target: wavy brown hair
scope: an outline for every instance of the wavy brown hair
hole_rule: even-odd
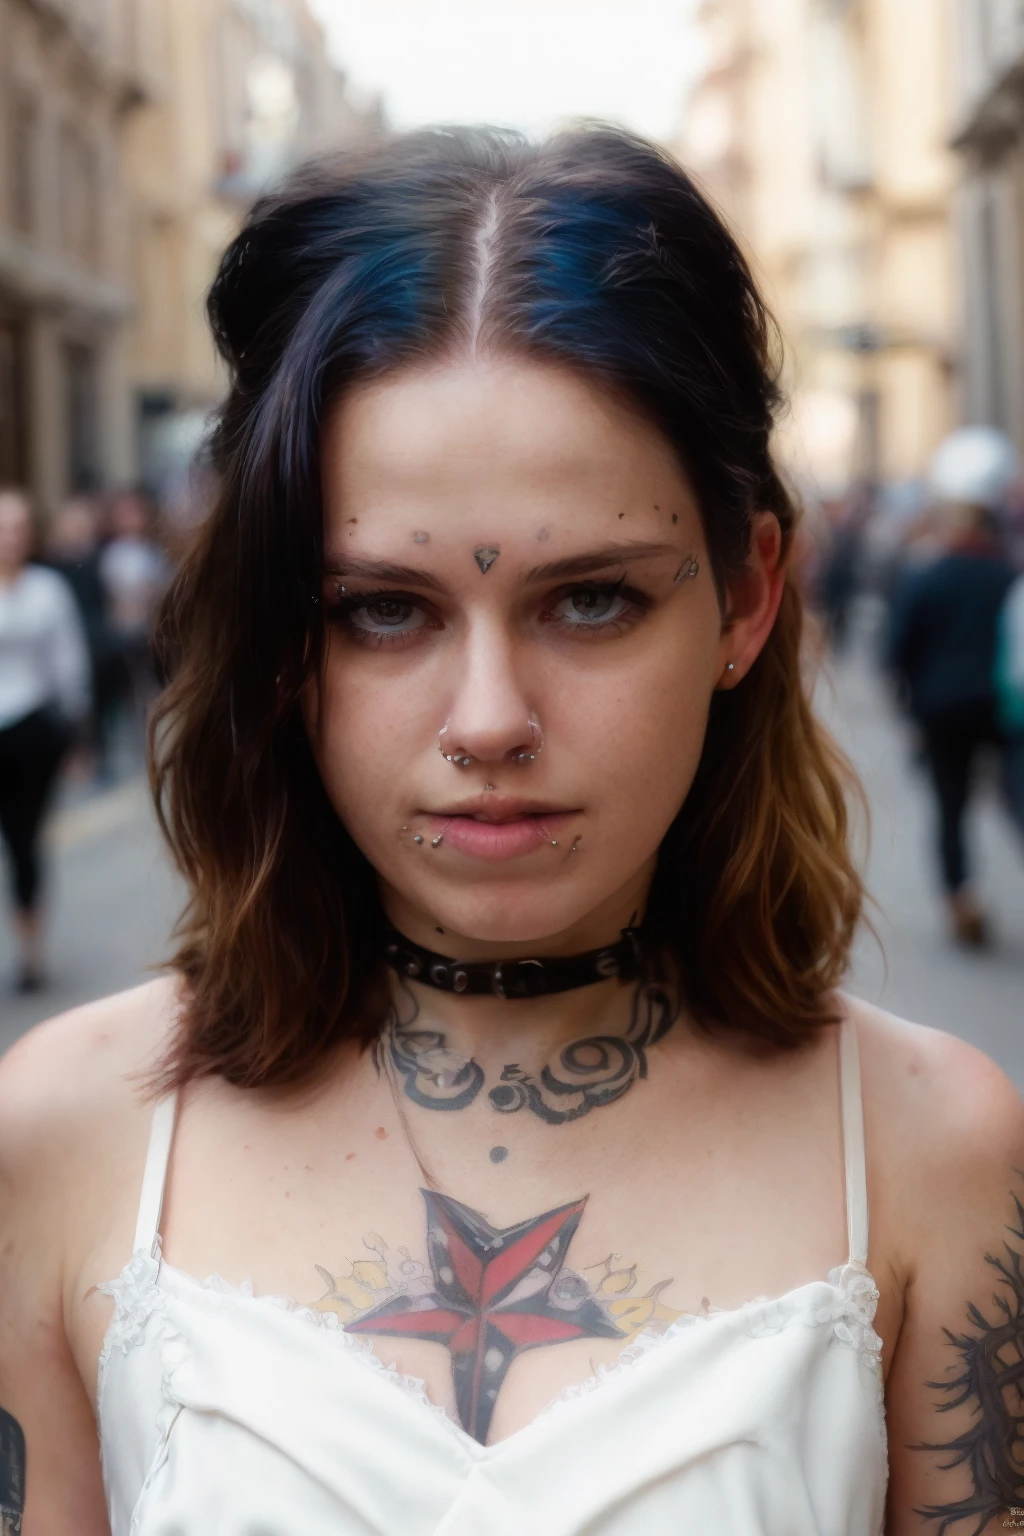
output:
[[[284,1084],[306,1078],[342,1038],[374,1036],[385,1008],[375,876],[327,801],[299,715],[299,697],[322,657],[320,433],[326,413],[348,385],[420,360],[458,355],[470,336],[492,351],[558,361],[620,392],[671,439],[697,492],[718,587],[748,559],[752,513],[773,511],[790,550],[797,512],[772,462],[769,440],[780,401],[776,334],[735,240],[683,170],[644,141],[599,127],[559,136],[538,147],[494,130],[432,130],[311,169],[257,204],[224,257],[209,299],[210,323],[231,377],[211,447],[220,494],[164,605],[157,647],[168,682],[151,725],[151,775],[163,828],[191,891],[173,964],[186,980],[186,1005],[167,1065],[168,1082],[216,1073],[239,1085]],[[801,599],[788,581],[778,619],[758,661],[736,689],[714,694],[704,753],[692,791],[664,840],[644,927],[650,951],[674,959],[698,1019],[782,1046],[798,1044],[835,1016],[832,990],[845,968],[863,893],[848,851],[843,762],[813,715],[801,671]]]

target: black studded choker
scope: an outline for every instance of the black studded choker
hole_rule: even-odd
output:
[[[628,980],[640,975],[642,963],[638,929],[626,927],[617,943],[574,956],[514,959],[495,962],[460,961],[423,948],[391,928],[385,933],[384,952],[387,964],[399,973],[443,991],[469,995],[493,995],[507,1000],[534,997],[566,991],[616,977]]]

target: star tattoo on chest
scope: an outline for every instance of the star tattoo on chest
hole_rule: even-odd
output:
[[[496,1400],[513,1359],[526,1350],[584,1338],[624,1339],[628,1336],[610,1317],[594,1297],[577,1286],[558,1284],[565,1256],[585,1208],[586,1197],[505,1229],[493,1226],[481,1214],[445,1195],[422,1189],[427,1213],[427,1246],[433,1289],[418,1295],[396,1295],[347,1324],[346,1331],[360,1334],[412,1338],[442,1343],[450,1350],[457,1409],[463,1428],[483,1445],[486,1441]]]

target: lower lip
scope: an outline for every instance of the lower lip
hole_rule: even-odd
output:
[[[464,816],[451,817],[433,816],[430,820],[434,828],[433,837],[443,836],[443,843],[473,857],[495,861],[519,857],[556,842],[561,846],[563,836],[573,818],[573,813],[554,813],[541,817],[524,816],[501,822],[480,821]]]

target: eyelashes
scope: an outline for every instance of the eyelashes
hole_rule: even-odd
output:
[[[624,577],[608,582],[580,582],[557,589],[546,598],[534,621],[544,626],[546,630],[585,640],[614,638],[633,628],[654,605],[650,596],[625,584]],[[432,631],[444,629],[444,622],[432,604],[417,595],[389,589],[341,595],[339,589],[327,612],[330,622],[355,644],[375,649],[419,643]]]

